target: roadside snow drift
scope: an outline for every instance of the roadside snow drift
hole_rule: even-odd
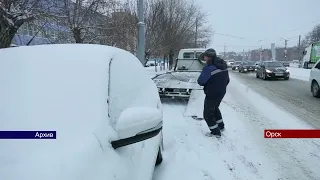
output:
[[[320,162],[320,143],[318,139],[264,139],[264,129],[287,129],[294,128],[305,129],[310,127],[299,119],[285,112],[282,108],[277,106],[250,89],[243,84],[234,76],[230,74],[231,78],[231,82],[226,95],[221,105],[221,110],[223,115],[226,128],[221,139],[212,138],[204,136],[204,133],[209,131],[205,121],[197,121],[189,117],[184,117],[183,114],[188,115],[200,115],[203,108],[203,100],[204,96],[197,93],[202,100],[194,99],[195,102],[188,104],[192,104],[193,108],[185,107],[188,103],[179,101],[164,101],[164,146],[165,148],[163,164],[155,169],[154,180],[182,179],[187,180],[201,179],[204,180],[251,180],[260,179],[269,180],[288,179],[293,180],[297,179],[302,180],[320,180],[320,174],[319,168]],[[198,110],[194,109],[198,106]]]

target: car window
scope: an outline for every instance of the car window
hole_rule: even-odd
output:
[[[129,53],[123,53],[116,54],[111,62],[110,70],[109,89],[110,93],[109,102],[109,112],[110,120],[113,126],[114,126],[117,121],[119,117],[121,112],[127,108],[136,106],[141,107],[157,107],[157,105],[159,98],[157,87],[150,77],[146,70],[135,56]]]
[[[318,62],[315,67],[315,68],[320,69],[320,62]]]
[[[185,52],[187,53],[183,53],[183,58],[189,59],[193,59],[194,57],[194,53],[192,52]],[[199,56],[201,54],[200,52]]]
[[[202,53],[203,52],[196,52],[196,58],[199,58]]]

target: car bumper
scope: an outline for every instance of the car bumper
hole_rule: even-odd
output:
[[[250,69],[245,69],[242,71],[247,72],[253,72],[257,70],[254,68],[248,68]]]
[[[289,72],[281,73],[277,73],[271,72],[273,73],[266,73],[266,76],[270,78],[285,78],[290,76],[290,73]]]

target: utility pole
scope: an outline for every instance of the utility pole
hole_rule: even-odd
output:
[[[285,40],[285,46],[284,55],[286,61],[287,59],[287,41],[289,40]]]
[[[301,51],[300,53],[301,49],[301,35],[299,35],[298,48],[298,59],[300,64],[301,55]]]
[[[260,48],[260,61],[262,61],[262,45]]]
[[[226,43],[224,46],[224,59],[226,59]]]
[[[198,18],[196,18],[196,23],[195,36],[195,48],[197,48],[197,43],[198,29]]]
[[[245,58],[245,52],[243,48],[243,57],[242,59],[244,62]]]
[[[138,13],[139,19],[138,26],[139,30],[138,35],[138,57],[141,63],[145,63],[145,31],[144,14],[144,0],[139,0],[137,1],[138,5]]]

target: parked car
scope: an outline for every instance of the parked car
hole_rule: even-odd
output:
[[[290,67],[290,62],[288,61],[284,61],[283,64],[285,67]]]
[[[245,61],[241,62],[241,63],[238,68],[239,72],[243,73],[246,72],[254,72],[256,68],[255,67],[255,62],[253,61]]]
[[[257,67],[256,76],[257,78],[261,78],[265,80],[269,79],[270,78],[283,78],[286,80],[288,80],[290,75],[289,71],[283,64],[283,63],[275,61],[263,61],[265,62],[261,62],[259,66]]]
[[[157,63],[153,60],[149,60],[149,62],[148,60],[145,66],[146,67],[155,66],[156,64]]]
[[[235,61],[233,60],[228,60],[227,63],[228,67],[232,67],[232,65],[233,65]]]
[[[320,81],[320,62],[319,60],[311,70],[310,73],[309,81],[312,94],[314,97],[318,97],[319,99],[320,95],[320,85],[319,87]]]
[[[231,66],[232,70],[237,70],[239,66],[241,63],[241,61],[235,61],[232,66],[232,68]]]
[[[152,180],[155,164],[162,163],[163,140],[162,130],[163,116],[161,103],[156,85],[151,79],[138,59],[131,53],[114,47],[88,44],[62,44],[60,45],[45,45],[10,48],[0,50],[0,99],[1,115],[0,122],[2,129],[15,130],[29,130],[40,131],[51,130],[56,131],[56,139],[38,140],[15,139],[14,141],[0,141],[0,177],[4,180],[42,180],[46,177],[59,180],[77,180],[81,179],[94,180]]]

